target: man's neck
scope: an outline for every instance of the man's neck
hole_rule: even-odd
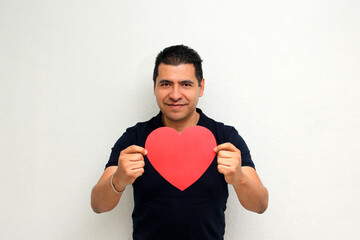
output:
[[[179,133],[180,133],[185,129],[188,127],[197,125],[198,122],[200,117],[200,114],[195,111],[193,115],[190,118],[180,122],[176,121],[172,121],[169,119],[168,119],[162,115],[162,119],[164,126],[173,128]]]

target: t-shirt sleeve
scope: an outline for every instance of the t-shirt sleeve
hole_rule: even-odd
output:
[[[112,166],[118,166],[118,162],[119,156],[121,151],[134,144],[131,135],[128,130],[120,137],[112,148],[112,149],[109,160],[105,166],[105,168]]]
[[[229,137],[229,142],[231,143],[240,150],[241,154],[241,155],[242,166],[246,166],[253,167],[255,170],[255,166],[253,162],[250,154],[250,150],[248,149],[247,145],[241,136],[240,136],[235,128],[232,128]]]

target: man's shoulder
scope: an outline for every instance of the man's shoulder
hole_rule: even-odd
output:
[[[146,121],[137,122],[136,124],[126,129],[126,132],[134,134],[135,133],[144,133],[150,130],[152,130],[158,128],[160,123],[161,123],[160,114],[157,114],[157,115]]]
[[[242,159],[242,166],[249,166],[254,168],[255,170],[255,166],[251,158],[250,151],[246,143],[235,128],[235,127],[228,125],[224,124],[223,122],[219,122],[214,120],[210,118],[205,116],[204,119],[206,117],[206,121],[203,121],[208,129],[212,131],[216,139],[218,144],[223,144],[221,143],[229,142],[233,144],[236,148],[240,150]]]
[[[223,141],[229,138],[231,134],[238,134],[238,133],[234,126],[228,125],[220,121],[217,121],[207,116],[203,113],[202,112],[203,119],[202,117],[202,122],[201,122],[204,127],[206,127],[216,135]]]

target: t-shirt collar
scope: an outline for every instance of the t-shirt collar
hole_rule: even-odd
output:
[[[159,127],[164,127],[164,125],[162,119],[162,113],[160,110],[159,113],[156,117],[157,121],[158,128]],[[204,115],[201,109],[200,108],[196,108],[196,112],[200,114],[199,119],[197,125],[202,125],[202,120],[203,122]]]

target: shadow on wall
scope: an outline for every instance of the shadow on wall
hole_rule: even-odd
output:
[[[158,106],[157,106],[153,90],[154,85],[153,84],[153,69],[156,55],[149,55],[142,59],[139,63],[137,67],[136,84],[135,83],[136,94],[137,94],[134,100],[137,106],[136,105],[137,116],[139,117],[138,121],[145,121],[149,119],[157,114],[159,110]]]
[[[115,238],[120,239],[132,239],[132,220],[131,215],[134,207],[132,186],[128,186],[125,191],[118,204],[114,209],[109,212],[99,214],[93,213],[92,217],[88,219],[89,221],[83,224],[84,229],[83,233],[88,232],[88,239],[111,239]],[[126,128],[134,125],[138,122],[149,120],[149,119],[157,114],[159,110],[153,93],[153,80],[152,80],[154,56],[150,55],[138,63],[135,79],[129,80],[134,82],[130,85],[132,89],[128,89],[133,99],[129,99],[128,105],[129,105],[133,112],[131,114],[135,115],[135,121],[121,131],[125,132]]]

